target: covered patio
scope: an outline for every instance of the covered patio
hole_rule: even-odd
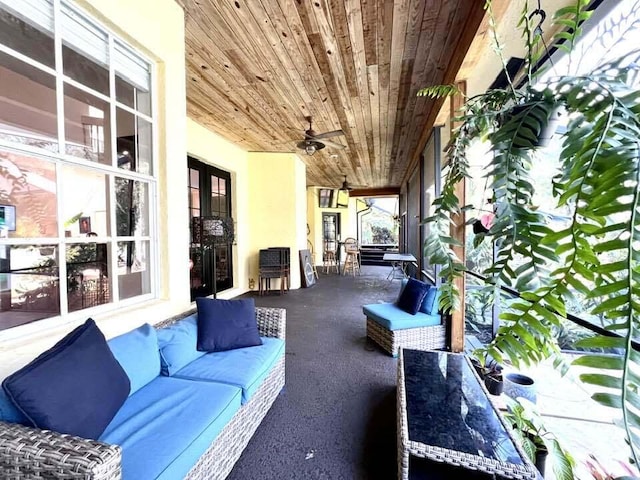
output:
[[[87,325],[100,331],[102,345],[134,332],[151,340],[152,381],[174,375],[161,351],[163,327],[188,328],[190,355],[201,356],[195,299],[255,301],[258,342],[209,354],[267,345],[258,376],[218,388],[224,413],[206,410],[207,432],[216,442],[237,433],[248,447],[231,448],[229,470],[200,464],[200,452],[177,467],[169,461],[153,479],[172,480],[197,465],[191,478],[223,478],[239,458],[228,478],[392,478],[398,475],[397,360],[366,338],[363,305],[396,302],[402,276],[446,293],[431,310],[447,337],[442,352],[467,353],[497,337],[501,311],[514,319],[522,284],[504,274],[492,300],[485,295],[493,283],[486,272],[499,258],[500,241],[475,242],[485,234],[504,234],[490,223],[508,203],[493,203],[502,184],[490,188],[486,174],[496,157],[477,142],[454,162],[447,145],[457,134],[465,101],[492,89],[515,93],[532,86],[526,80],[562,59],[562,46],[545,44],[556,34],[570,38],[580,27],[593,33],[622,2],[631,12],[601,38],[638,33],[634,3],[599,0],[579,3],[586,17],[565,32],[567,20],[553,23],[551,12],[575,4],[574,0],[515,1],[427,0],[137,0],[0,0],[0,379],[7,379]],[[622,431],[615,425],[621,410],[598,405],[589,398],[596,390],[578,382],[579,368],[562,378],[547,361],[525,372],[537,380],[538,404],[545,424],[577,459],[577,478],[591,479],[585,463],[591,453],[617,474],[630,453]],[[551,228],[572,233],[557,258],[581,243],[566,223],[579,217],[602,223],[602,237],[612,233],[609,217],[543,210],[554,196],[562,141],[572,131],[566,117],[548,150],[542,150],[531,181],[507,177],[517,211],[520,191],[542,191],[532,213],[549,216]],[[539,317],[569,314],[572,323],[558,326],[566,361],[574,360],[576,339],[604,333],[618,350],[627,331],[629,352],[638,352],[632,313],[626,330],[589,315],[599,300],[580,298],[570,305],[558,302]],[[531,284],[553,278],[521,244],[548,250],[545,244],[525,238],[505,264]],[[18,406],[8,390],[0,393],[1,432],[41,426],[13,417]],[[445,213],[447,228],[424,219],[442,211],[439,199],[461,165],[469,170],[448,194],[457,204]],[[450,478],[453,472],[436,463],[411,459],[411,478]],[[547,345],[523,331],[511,349],[545,357]],[[523,44],[520,29],[537,14],[541,18],[534,31],[542,46],[535,56]],[[120,448],[100,436],[104,430],[85,441],[108,451],[118,480]],[[630,282],[619,290],[636,296],[636,265],[612,260],[606,268],[628,270]],[[614,321],[637,303],[615,298]],[[448,246],[444,254],[424,247],[436,236]],[[610,285],[584,283],[581,292],[608,292]],[[638,137],[617,123],[612,130],[629,142]],[[623,205],[629,197],[627,189],[602,209]],[[447,95],[427,94],[421,89],[444,84]],[[598,165],[589,178],[609,175],[608,165]],[[617,181],[623,189],[638,188],[636,178]],[[630,240],[626,253],[634,260],[638,244]],[[141,386],[129,387],[122,400],[128,402]],[[640,412],[640,397],[629,387],[631,401]],[[452,287],[461,293],[459,304],[450,304]],[[609,366],[624,357],[610,348]],[[60,453],[84,451],[71,442]],[[595,261],[580,271],[589,281]],[[498,126],[517,114],[493,117]],[[232,366],[243,363],[231,354],[226,361]],[[214,450],[210,457],[224,458],[228,452]],[[96,468],[108,463],[97,453]],[[505,409],[504,401],[494,398],[496,408]],[[599,379],[610,386],[620,378]],[[585,237],[598,229],[587,224]],[[540,337],[553,336],[544,326]],[[589,44],[580,46],[590,57]]]

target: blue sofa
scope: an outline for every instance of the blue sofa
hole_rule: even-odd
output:
[[[430,287],[434,290],[425,299],[418,312],[414,315],[406,312],[398,307],[395,302],[391,303],[379,303],[364,305],[363,312],[366,317],[366,336],[394,357],[397,357],[399,348],[417,349],[421,350],[442,349],[446,347],[446,328],[438,311],[439,291],[434,287]],[[406,280],[403,281],[400,293],[406,284]],[[425,306],[428,301],[429,307]]]
[[[257,307],[256,312],[263,345],[220,352],[208,353],[196,351],[197,327],[195,314],[175,321],[171,320],[155,327],[145,325],[108,341],[109,347],[129,378],[132,389],[124,404],[99,439],[91,440],[35,429],[21,425],[21,415],[2,393],[0,403],[0,478],[61,478],[154,480],[195,479],[217,479],[226,477],[284,385],[285,310]]]

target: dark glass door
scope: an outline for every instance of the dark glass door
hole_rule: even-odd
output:
[[[340,250],[339,246],[340,234],[340,213],[322,213],[323,225],[323,244],[324,252],[331,251],[335,252],[337,261],[340,261]]]
[[[214,244],[200,244],[194,230],[198,222],[193,220],[202,217],[216,216],[227,218],[231,217],[231,178],[229,173],[198,161],[189,156],[188,160],[189,176],[189,214],[191,219],[190,224],[190,274],[191,300],[203,296],[208,296],[232,287],[233,283],[232,252],[232,243]]]

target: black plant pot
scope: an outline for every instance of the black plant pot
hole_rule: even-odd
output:
[[[547,448],[539,448],[539,446],[536,450],[535,461],[535,467],[539,472],[543,479],[545,475],[546,461],[548,454]]]
[[[490,394],[497,396],[501,395],[503,391],[504,386],[503,379],[501,375],[497,376],[493,375],[487,375],[484,380],[486,388]]]

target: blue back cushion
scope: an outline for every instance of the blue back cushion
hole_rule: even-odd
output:
[[[131,384],[130,395],[134,393],[141,388],[150,382],[160,374],[160,359],[157,335],[155,328],[148,324],[144,324],[136,329],[114,338],[107,342],[113,354],[120,364],[128,376]]]
[[[197,351],[198,326],[197,328],[197,315],[194,314],[167,327],[159,329],[157,332],[161,358],[161,368],[164,375],[173,375],[188,364],[206,354],[206,352]]]
[[[255,303],[254,298],[233,300],[221,300],[206,298],[196,298],[198,317],[198,336],[197,349],[201,351],[222,351],[245,347],[261,345],[262,341],[259,336],[255,311]]]
[[[419,311],[423,300],[430,286],[419,280],[410,277],[405,287],[402,291],[398,299],[396,304],[399,308],[408,313],[414,315]]]
[[[32,426],[87,438],[97,439],[126,400],[130,390],[129,378],[110,350],[104,336],[93,320],[89,320],[72,331],[59,342],[27,365],[4,380],[2,385],[9,398],[27,418]]]
[[[440,290],[434,285],[429,285],[429,288],[424,298],[420,307],[419,312],[424,313],[430,315],[437,315],[439,307]],[[398,299],[399,299],[406,286],[408,279],[402,279],[400,291],[398,295]],[[397,305],[397,299],[396,302]]]

